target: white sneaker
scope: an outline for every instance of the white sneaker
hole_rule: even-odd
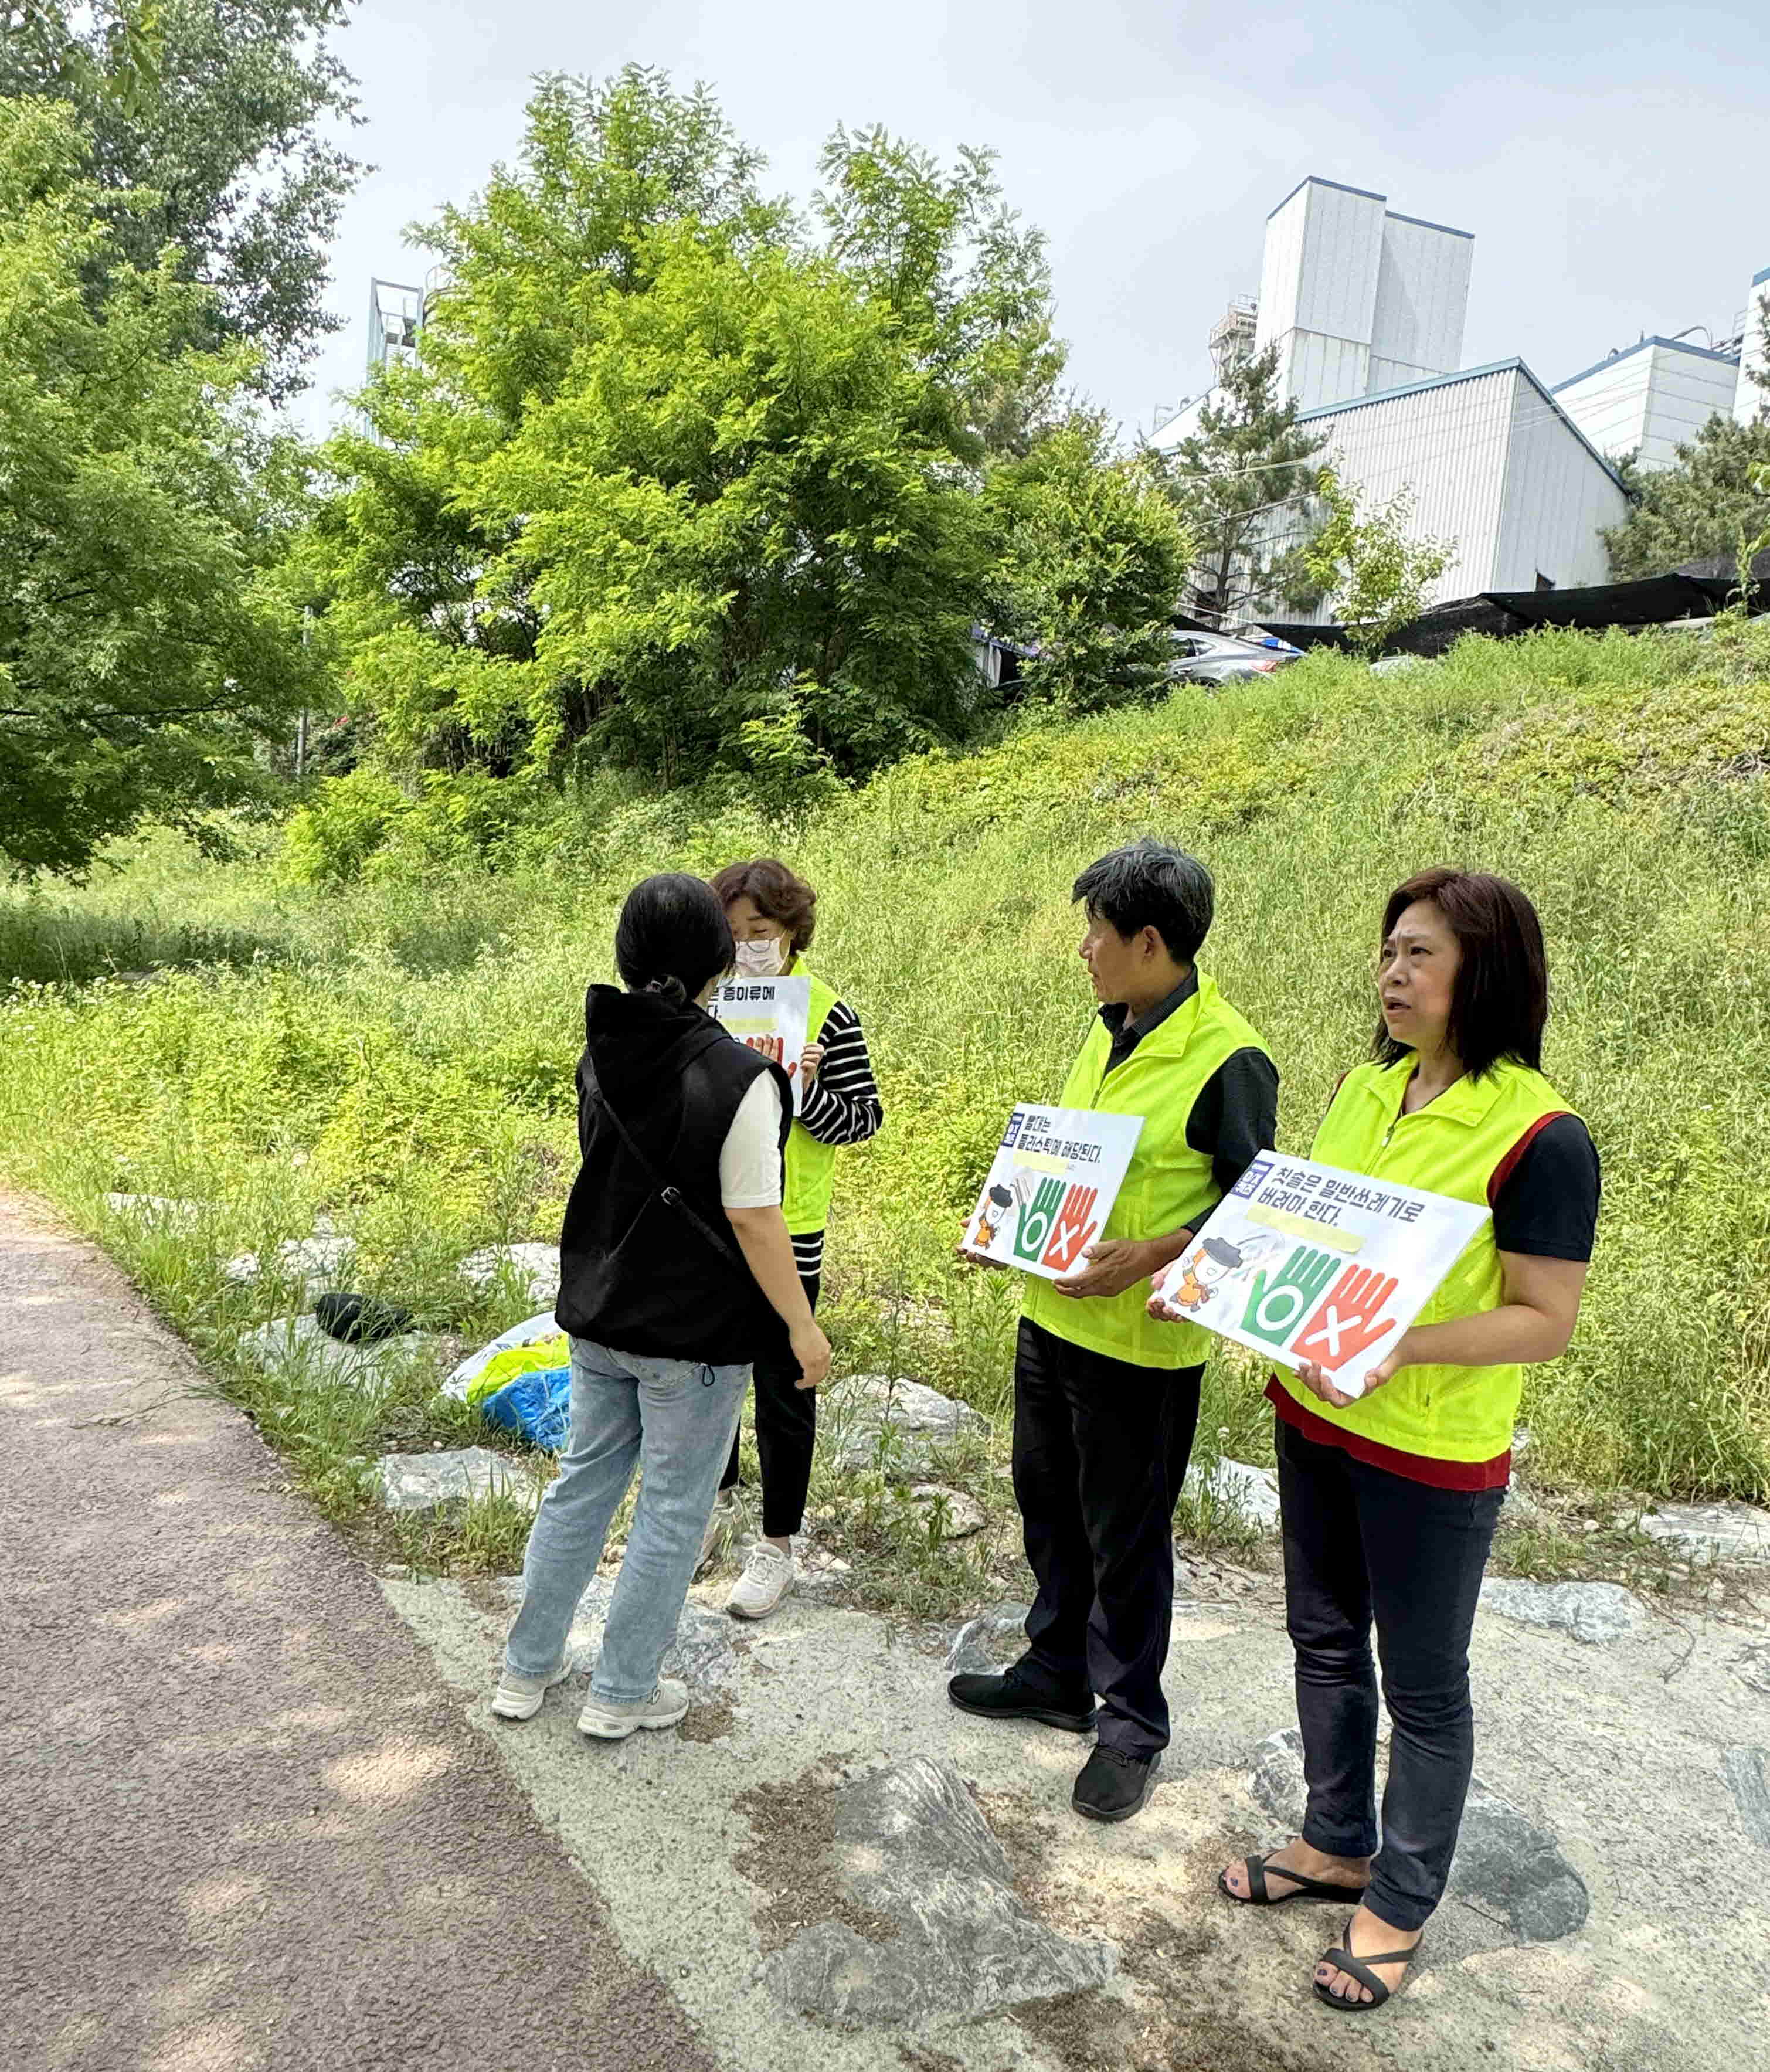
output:
[[[589,1736],[612,1740],[624,1739],[639,1729],[661,1729],[676,1725],[688,1709],[689,1696],[687,1685],[678,1679],[661,1679],[649,1699],[630,1703],[617,1703],[590,1696],[577,1722],[580,1731]]]
[[[735,1487],[718,1492],[704,1528],[696,1568],[696,1575],[728,1546],[738,1526],[741,1515]]]
[[[793,1556],[779,1549],[766,1539],[758,1539],[749,1549],[743,1572],[728,1600],[728,1610],[740,1617],[757,1621],[774,1610],[791,1587],[795,1572]]]
[[[515,1720],[529,1720],[540,1709],[546,1692],[567,1679],[578,1665],[575,1656],[569,1651],[560,1667],[548,1677],[524,1675],[504,1667],[491,1702],[491,1709],[496,1716]]]

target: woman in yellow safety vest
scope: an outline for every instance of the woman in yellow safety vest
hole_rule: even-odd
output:
[[[882,1124],[883,1110],[859,1016],[803,960],[815,931],[816,893],[784,864],[770,857],[729,865],[711,881],[733,931],[739,977],[801,976],[810,980],[809,1040],[798,1063],[802,1092],[786,1149],[783,1207],[800,1276],[815,1309],[821,1285],[825,1231],[833,1192],[837,1150],[870,1138]],[[778,1359],[760,1355],[754,1363],[755,1422],[762,1488],[762,1527],[728,1602],[731,1612],[753,1619],[768,1616],[787,1593],[794,1577],[793,1536],[802,1527],[815,1436],[815,1395],[798,1386],[799,1369],[782,1337]],[[728,1468],[701,1546],[704,1562],[732,1527],[739,1472],[739,1444],[734,1434]]]
[[[1482,1575],[1507,1481],[1524,1366],[1558,1358],[1572,1337],[1591,1256],[1600,1197],[1600,1164],[1588,1132],[1539,1071],[1548,987],[1542,928],[1529,898],[1505,879],[1435,868],[1399,886],[1386,904],[1377,978],[1381,1015],[1373,1057],[1341,1081],[1311,1149],[1316,1161],[1485,1205],[1492,1214],[1418,1318],[1351,1399],[1316,1365],[1272,1377],[1290,1630],[1308,1795],[1302,1836],[1268,1856],[1234,1863],[1218,1878],[1226,1895],[1246,1905],[1362,1896],[1341,1938],[1314,1968],[1314,1992],[1337,2010],[1367,2012],[1392,1996],[1445,1887],[1472,1770],[1474,1745],[1467,1652]],[[1394,1730],[1378,1849],[1374,1771],[1379,1704],[1368,1638],[1373,1618]]]

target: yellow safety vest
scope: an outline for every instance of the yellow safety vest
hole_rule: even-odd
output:
[[[1417,1061],[1411,1053],[1392,1065],[1367,1063],[1346,1075],[1316,1136],[1312,1158],[1374,1178],[1387,1178],[1483,1206],[1491,1206],[1490,1189],[1502,1164],[1545,1120],[1571,1111],[1542,1074],[1504,1059],[1478,1079],[1465,1075],[1417,1112],[1400,1112]],[[1469,1464],[1493,1462],[1509,1450],[1522,1385],[1522,1367],[1516,1363],[1491,1367],[1409,1366],[1370,1396],[1338,1410],[1314,1396],[1286,1368],[1274,1376],[1279,1386],[1309,1414],[1377,1446],[1423,1458]],[[1488,1223],[1471,1240],[1416,1322],[1422,1326],[1494,1309],[1504,1301],[1502,1270],[1492,1223]]]
[[[1222,1195],[1209,1156],[1188,1144],[1186,1128],[1197,1099],[1214,1073],[1235,1052],[1251,1047],[1271,1056],[1263,1039],[1223,998],[1214,981],[1201,970],[1193,994],[1141,1039],[1122,1064],[1108,1071],[1112,1031],[1098,1018],[1063,1086],[1057,1105],[1144,1118],[1127,1176],[1099,1238],[1142,1241],[1197,1227]],[[1056,1293],[1047,1281],[1028,1275],[1022,1314],[1060,1339],[1135,1365],[1170,1370],[1197,1364],[1206,1358],[1212,1337],[1198,1325],[1152,1321],[1146,1314],[1150,1282],[1143,1281],[1115,1297],[1078,1299]]]
[[[793,1235],[809,1235],[826,1228],[833,1192],[837,1147],[817,1140],[796,1118],[792,1123],[786,1151],[783,1211],[789,1231]],[[807,969],[801,959],[795,958],[785,974],[811,980],[807,1042],[820,1041],[825,1022],[838,997],[833,989]]]

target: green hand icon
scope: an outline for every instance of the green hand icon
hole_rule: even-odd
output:
[[[1292,1252],[1269,1288],[1263,1268],[1254,1276],[1242,1322],[1242,1329],[1276,1346],[1281,1346],[1333,1278],[1340,1262],[1330,1252],[1300,1246]]]
[[[1062,1178],[1048,1178],[1041,1180],[1030,1203],[1021,1205],[1014,1243],[1016,1256],[1029,1261],[1037,1261],[1048,1239],[1053,1219],[1062,1202],[1066,1186]]]

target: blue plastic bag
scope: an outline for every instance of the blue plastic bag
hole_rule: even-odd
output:
[[[568,1366],[522,1373],[480,1402],[482,1415],[491,1423],[515,1432],[542,1449],[556,1453],[564,1450],[569,1436],[571,1367]]]

